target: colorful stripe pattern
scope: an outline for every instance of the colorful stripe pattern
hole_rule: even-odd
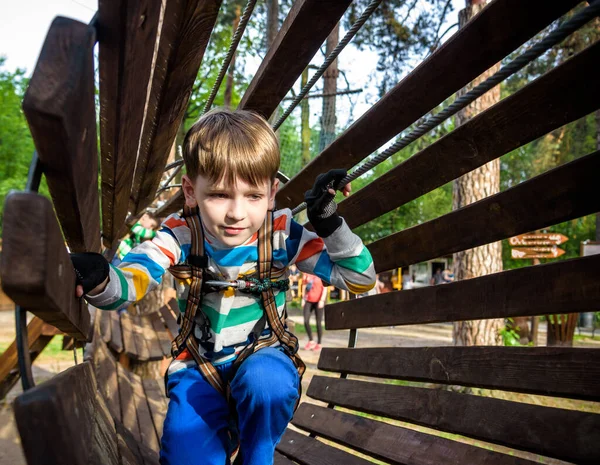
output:
[[[316,275],[339,288],[361,293],[371,289],[375,282],[375,272],[371,256],[359,237],[352,233],[345,222],[330,236],[324,239],[293,221],[289,208],[274,212],[273,239],[273,276],[283,276],[291,264],[295,263],[300,271]],[[168,217],[152,241],[143,242],[126,255],[118,268],[111,267],[109,284],[103,293],[87,299],[91,304],[102,309],[111,310],[139,300],[148,292],[159,284],[164,273],[170,266],[184,263],[190,252],[191,235],[184,219],[175,214]],[[232,360],[249,342],[249,336],[263,311],[260,297],[240,292],[231,288],[222,292],[216,292],[205,295],[202,308],[211,323],[211,339],[200,346],[200,354],[217,364]],[[252,236],[244,245],[233,248],[225,248],[207,234],[205,245],[206,252],[209,257],[209,270],[223,280],[239,279],[255,273],[257,264],[257,235]],[[181,309],[184,310],[190,284],[183,281],[177,283]],[[285,292],[276,292],[275,297],[279,313],[283,312],[285,304]],[[180,361],[186,365],[189,361],[183,355]]]

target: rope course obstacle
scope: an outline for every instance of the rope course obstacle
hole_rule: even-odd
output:
[[[96,19],[90,25],[59,17],[52,23],[22,105],[36,145],[26,191],[11,194],[6,201],[0,275],[5,293],[17,303],[17,351],[24,392],[15,402],[15,415],[28,464],[156,464],[166,404],[162,380],[144,379],[128,371],[129,363],[168,358],[170,341],[178,332],[175,301],[138,318],[91,310],[75,297],[75,280],[65,242],[72,251],[114,250],[128,218],[144,212],[160,190],[171,189],[182,162],[166,164],[221,5],[219,0],[101,2]],[[301,403],[276,449],[274,463],[307,465],[387,463],[416,465],[451,464],[532,464],[552,460],[586,464],[600,463],[600,414],[600,358],[596,349],[561,347],[358,347],[358,329],[389,326],[592,311],[598,310],[600,256],[587,256],[433,287],[388,293],[327,305],[326,328],[350,330],[349,348],[323,348],[317,368],[341,377],[313,376],[306,395],[329,406]],[[427,132],[598,15],[598,1],[578,10],[545,38],[435,116],[432,110],[578,5],[578,0],[546,1],[494,0],[396,85],[287,183],[277,194],[278,207],[297,207],[317,174],[335,167],[349,169],[368,159],[344,181],[355,179]],[[600,61],[598,41],[425,148],[339,204],[339,210],[353,229],[482,165],[600,108],[600,86],[589,85]],[[596,177],[600,169],[600,151],[595,151],[479,202],[369,244],[377,272],[404,267],[600,211]],[[352,2],[348,0],[296,0],[238,106],[271,117]],[[80,342],[89,342],[84,362],[33,388],[26,311],[35,314],[38,331],[42,321]],[[256,3],[249,0],[204,110],[209,110]],[[101,197],[96,189],[98,178],[93,48],[99,42]],[[314,75],[321,75],[381,2],[373,1]],[[512,401],[517,393],[597,406],[583,410]],[[312,77],[274,125],[278,128],[319,78]],[[504,399],[477,395],[468,389],[440,389],[439,385],[499,391]],[[419,121],[414,129],[374,158],[371,154]],[[47,179],[52,201],[35,193],[43,174]],[[161,214],[180,207],[181,198],[176,195],[160,208]],[[22,211],[36,211],[24,219]],[[163,172],[173,169],[163,183]]]

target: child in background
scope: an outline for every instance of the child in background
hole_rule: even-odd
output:
[[[327,286],[324,286],[320,278],[304,272],[303,277],[302,304],[305,329],[309,339],[304,348],[306,350],[321,351],[322,343],[323,330],[322,326],[324,313],[324,308],[327,296]],[[314,310],[317,326],[317,343],[313,339],[312,330],[310,324],[310,315]]]
[[[258,233],[269,214],[273,216],[271,276],[287,278],[287,269],[295,263],[300,271],[311,273],[340,288],[360,293],[372,288],[375,280],[374,267],[368,250],[337,213],[332,185],[342,180],[346,173],[338,169],[319,176],[312,189],[305,194],[308,217],[316,232],[310,232],[294,221],[289,208],[272,212],[279,182],[276,178],[280,159],[278,140],[270,125],[260,115],[247,111],[212,110],[192,126],[185,139],[183,152],[187,173],[181,181],[187,207],[198,211],[205,238],[206,274],[221,281],[244,280],[257,272]],[[179,353],[168,370],[167,386],[170,398],[161,444],[161,465],[188,464],[221,465],[230,463],[230,457],[239,442],[243,465],[267,465],[273,463],[274,450],[293,414],[298,398],[300,381],[297,368],[281,343],[263,348],[248,356],[235,372],[233,368],[237,357],[253,340],[257,326],[263,324],[258,341],[271,337],[271,329],[264,325],[265,302],[259,297],[234,287],[204,291],[198,313],[208,321],[208,333],[199,325],[194,326],[195,352],[188,348]],[[153,240],[144,242],[127,254],[118,268],[104,263],[101,255],[73,254],[72,259],[81,281],[76,295],[87,294],[86,299],[99,309],[110,310],[140,299],[158,284],[167,269],[187,262],[190,255],[192,235],[185,219],[176,214],[167,218]],[[198,368],[197,355],[212,365],[229,388],[229,399],[217,390]],[[275,290],[274,299],[280,319],[285,310],[285,290]],[[350,189],[347,185],[342,191],[348,196]]]
[[[140,219],[134,225],[127,236],[120,243],[116,253],[117,257],[119,261],[117,263],[113,262],[114,266],[118,266],[125,256],[128,253],[135,247],[144,241],[149,240],[155,237],[158,224],[157,220],[153,216],[148,213],[144,213]]]

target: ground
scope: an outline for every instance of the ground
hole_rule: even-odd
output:
[[[406,347],[451,345],[451,324],[429,324],[400,327],[390,327],[358,330],[358,347]],[[25,460],[22,453],[10,403],[21,391],[20,382],[0,404],[0,465],[25,465]],[[59,351],[60,337],[56,338],[34,364],[33,373],[37,384],[74,364],[72,352]],[[14,315],[13,311],[0,312],[0,353],[14,340],[15,334]],[[308,367],[303,379],[303,393],[305,393],[312,377],[317,372],[318,352],[300,350],[300,355]],[[347,347],[349,331],[325,331],[323,343],[324,347]],[[295,323],[301,348],[306,343],[307,338],[303,328],[303,321],[299,310],[292,309],[290,316]],[[553,399],[536,396],[520,396],[515,400],[555,406]],[[575,409],[588,410],[596,408],[580,401],[564,400],[560,407]],[[590,346],[600,348],[600,340],[592,340],[587,336],[574,341],[576,346]],[[542,328],[540,335],[540,343],[544,343],[546,335]],[[303,394],[304,400],[312,401]],[[81,362],[81,351],[78,355]]]

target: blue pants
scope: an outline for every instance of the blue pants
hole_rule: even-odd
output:
[[[230,409],[225,398],[210,385],[197,368],[181,370],[170,375],[168,381],[170,400],[164,425],[160,463],[164,465],[229,465],[229,456],[237,442],[234,438],[239,435],[244,465],[267,465],[273,463],[274,450],[291,418],[298,396],[299,377],[293,362],[279,349],[265,348],[248,357],[241,365],[231,384],[231,396],[235,402],[238,419],[236,424],[230,417]],[[223,379],[228,380],[231,373],[232,362],[216,367]]]

